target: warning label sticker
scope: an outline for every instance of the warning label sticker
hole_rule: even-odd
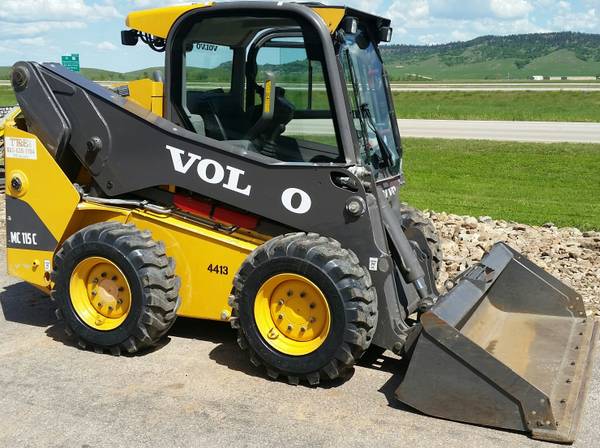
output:
[[[5,157],[9,158],[37,160],[37,153],[36,140],[31,138],[27,138],[5,137]]]

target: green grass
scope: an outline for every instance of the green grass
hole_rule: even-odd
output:
[[[551,144],[425,139],[404,139],[404,169],[408,184],[400,191],[401,198],[419,208],[476,216],[488,215],[496,219],[510,220],[535,225],[552,222],[559,226],[573,226],[583,229],[600,229],[600,182],[597,177],[600,170],[600,145],[574,144]]]
[[[7,86],[0,86],[0,106],[11,106],[16,105],[16,100],[13,92],[11,87]]]
[[[477,140],[455,140],[407,138],[403,140],[404,154],[404,172],[407,183],[400,191],[400,199],[418,208],[463,215],[484,216],[527,224],[536,225],[552,222],[561,227],[576,227],[583,230],[600,230],[600,182],[597,177],[600,170],[600,144],[563,144],[504,142]],[[319,135],[301,137],[305,139],[335,145],[335,137]]]
[[[504,120],[556,121],[577,121],[600,122],[600,92],[554,91],[535,92],[527,91],[459,92],[394,92],[393,95],[398,118],[447,119]]]

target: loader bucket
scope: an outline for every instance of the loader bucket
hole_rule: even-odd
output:
[[[455,287],[422,316],[420,334],[410,349],[412,355],[404,378],[396,391],[397,399],[426,414],[452,420],[531,433],[532,438],[565,443],[573,442],[584,401],[597,338],[597,322],[586,316],[583,301],[577,293],[504,244],[497,244],[480,262],[461,276]]]

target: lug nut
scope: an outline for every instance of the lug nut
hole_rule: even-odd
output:
[[[101,275],[101,277],[105,278],[107,275],[107,273],[106,272],[102,272]]]
[[[95,290],[92,291],[92,296],[96,296],[97,295],[97,291]]]
[[[279,320],[283,320],[284,316],[283,314],[279,314],[278,317]]]
[[[287,292],[287,296],[290,297],[293,295],[293,291],[292,290],[288,290]]]
[[[303,290],[300,294],[300,297],[303,298],[307,295],[306,294]]]
[[[316,305],[313,301],[313,303],[310,303],[309,307],[312,309],[313,309],[317,306]]]
[[[285,302],[283,301],[285,300],[281,299],[278,301],[278,305],[281,306],[283,306]]]
[[[122,304],[123,302],[123,300],[119,298],[117,301],[118,304]]]
[[[119,287],[118,290],[119,292],[123,292],[124,290],[124,288],[123,287]]]
[[[302,326],[300,329],[301,332],[305,332],[306,331],[306,327]]]
[[[289,324],[288,323],[287,329],[288,331],[292,331],[293,329],[293,325]]]
[[[95,284],[99,282],[98,278],[94,278],[92,282],[95,283]]]
[[[113,311],[113,307],[111,306],[109,306],[108,309],[109,312],[112,312]]]
[[[102,303],[100,302],[99,301],[97,305],[100,309],[102,307]]]
[[[113,275],[111,279],[112,281],[116,281],[117,280],[117,276],[115,275]]]
[[[311,324],[312,323],[316,322],[316,318],[315,317],[311,317],[310,320]]]

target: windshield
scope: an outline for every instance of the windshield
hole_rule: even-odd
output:
[[[364,163],[372,167],[377,179],[385,178],[399,175],[401,171],[401,148],[388,82],[380,56],[376,47],[364,31],[360,30],[354,34],[344,34],[342,38],[338,53],[343,67],[345,79],[352,104],[352,115],[361,150],[361,157]]]

